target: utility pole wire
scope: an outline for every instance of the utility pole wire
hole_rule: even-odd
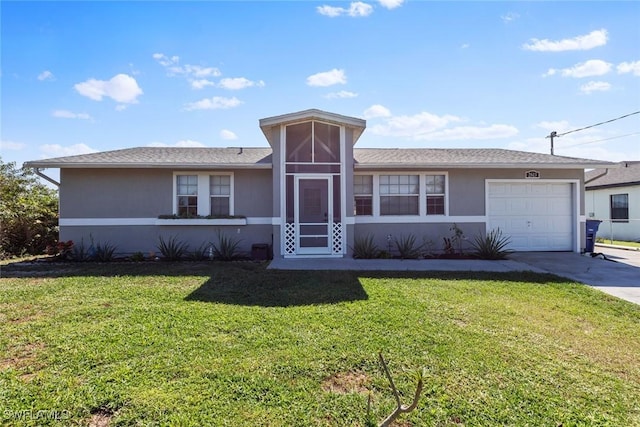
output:
[[[563,146],[562,148],[570,148],[578,146],[590,144],[600,142],[616,139],[631,136],[640,135],[640,132],[637,132],[628,134],[622,135],[620,135],[602,139],[585,142],[575,144],[567,146]]]
[[[572,133],[584,130],[598,126],[616,121],[636,114],[640,114],[640,111],[636,111],[613,119],[612,119],[591,125],[569,131],[559,134],[555,131],[551,132],[546,138],[550,138],[550,151],[551,155],[554,155],[554,138],[566,135]]]
[[[556,137],[564,136],[565,135],[576,132],[591,128],[605,124],[619,120],[636,114],[640,114],[640,111],[635,111],[637,112],[630,113],[613,119],[602,122],[592,125],[577,129],[562,133],[563,134],[557,134]]]

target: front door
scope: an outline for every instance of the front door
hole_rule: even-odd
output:
[[[330,184],[331,176],[298,176],[295,180],[295,192],[296,198],[295,202],[296,244],[297,254],[331,254],[331,234],[333,213],[332,188]]]

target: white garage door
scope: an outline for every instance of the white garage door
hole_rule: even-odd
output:
[[[489,225],[489,229],[500,228],[505,236],[509,236],[512,240],[509,248],[518,251],[568,251],[573,250],[573,234],[574,224],[572,184],[568,183],[529,182],[489,182],[488,191],[488,205],[487,210]]]

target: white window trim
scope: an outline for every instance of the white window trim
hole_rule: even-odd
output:
[[[449,178],[447,172],[433,171],[434,172],[423,173],[420,175],[421,179],[421,196],[423,196],[424,200],[421,199],[420,204],[421,209],[425,211],[420,214],[429,217],[445,217],[449,216]],[[445,179],[444,198],[444,214],[427,214],[426,209],[427,194],[426,191],[426,176],[433,176],[436,175],[444,175]]]
[[[198,191],[197,214],[203,216],[210,216],[210,202],[211,198],[210,189],[210,181],[209,177],[212,175],[224,175],[230,177],[229,213],[230,216],[235,215],[234,200],[234,172],[222,171],[174,171],[173,174],[172,197],[173,200],[172,207],[173,214],[177,214],[178,210],[177,201],[177,176],[182,175],[194,175],[198,177]]]
[[[421,171],[399,171],[392,170],[381,172],[369,172],[361,171],[353,175],[365,175],[373,177],[373,203],[371,216],[366,215],[356,216],[356,218],[368,218],[374,221],[379,221],[383,222],[390,219],[393,221],[399,221],[403,218],[416,218],[422,220],[427,219],[431,220],[437,218],[442,218],[447,219],[449,216],[449,179],[448,172],[444,171],[431,171],[427,172]],[[380,175],[419,175],[419,191],[418,195],[419,201],[419,206],[418,215],[380,215]],[[444,175],[445,179],[445,193],[444,195],[445,211],[444,215],[436,214],[426,214],[426,175]],[[352,192],[355,201],[355,193]],[[416,195],[406,195],[414,197]]]

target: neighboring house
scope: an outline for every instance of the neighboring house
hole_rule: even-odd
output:
[[[598,169],[588,171],[585,175],[585,204],[589,219],[597,219],[603,221],[600,225],[597,236],[609,239],[628,241],[640,241],[640,161],[627,161],[620,162],[619,167],[612,169]]]
[[[241,240],[242,250],[250,251],[253,244],[270,244],[275,257],[350,257],[355,240],[372,234],[380,248],[387,249],[396,238],[413,235],[419,243],[431,241],[436,252],[442,250],[443,237],[451,237],[454,222],[469,239],[498,227],[511,238],[511,249],[522,251],[581,251],[585,243],[584,169],[612,167],[615,163],[499,149],[391,149],[353,148],[366,127],[365,120],[317,110],[308,110],[259,120],[260,126],[271,148],[136,148],[26,162],[26,168],[60,168],[60,240],[88,241],[90,236],[97,242],[111,242],[123,253],[155,251],[159,236],[174,236],[194,247],[216,239],[216,232]],[[199,218],[168,219],[164,215]]]

